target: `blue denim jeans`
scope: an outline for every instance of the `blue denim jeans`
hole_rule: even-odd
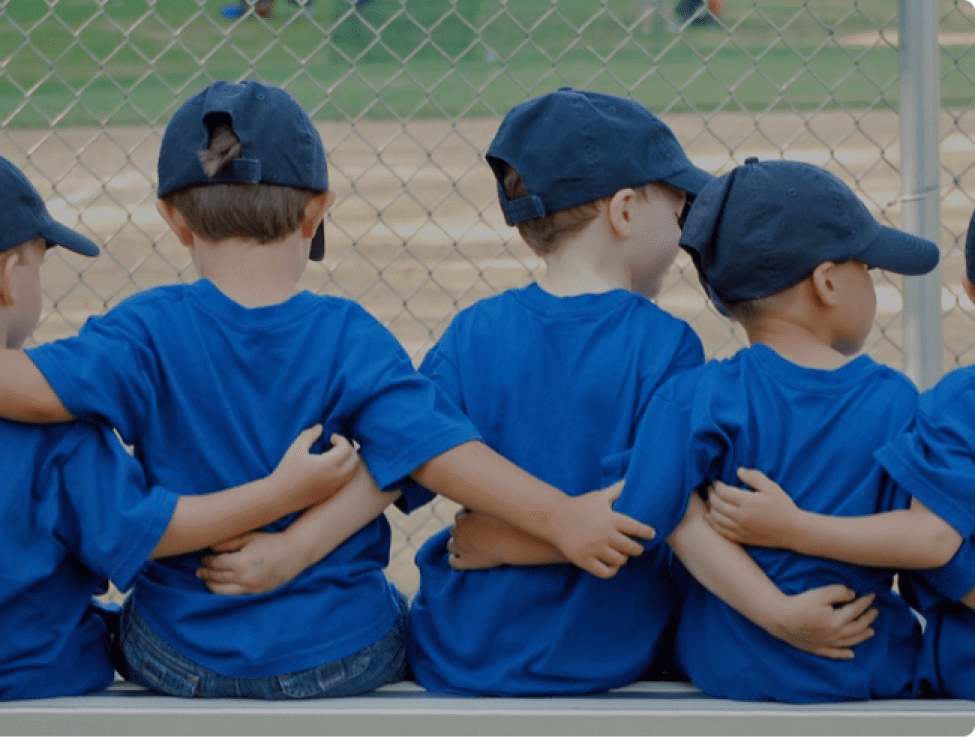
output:
[[[124,607],[121,628],[121,641],[131,680],[150,688],[176,697],[225,698],[246,698],[274,700],[351,696],[371,691],[385,684],[403,680],[406,676],[406,638],[408,610],[405,597],[401,597],[400,614],[393,627],[383,638],[357,653],[306,671],[259,678],[242,678],[220,674],[196,664],[173,649],[146,624],[129,600]]]

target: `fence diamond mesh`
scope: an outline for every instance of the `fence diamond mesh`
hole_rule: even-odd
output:
[[[882,221],[901,225],[898,4],[885,0],[733,0],[705,3],[684,0],[278,0],[270,18],[258,17],[255,5],[224,0],[0,0],[0,153],[25,169],[58,219],[93,237],[104,248],[102,257],[90,261],[56,249],[44,266],[45,309],[36,342],[73,334],[87,318],[150,286],[197,278],[187,253],[167,231],[154,209],[155,160],[163,127],[180,102],[216,79],[257,79],[286,87],[314,117],[329,151],[330,177],[339,198],[327,221],[328,254],[322,264],[309,264],[301,287],[356,299],[391,329],[418,363],[458,310],[485,296],[528,282],[542,265],[503,222],[484,153],[502,115],[517,102],[568,85],[634,97],[667,120],[697,165],[719,174],[753,156],[802,160],[825,166],[849,183]],[[975,360],[975,312],[958,285],[964,262],[959,246],[975,199],[975,59],[975,11],[965,0],[938,0],[941,93],[940,134],[944,370]],[[744,340],[704,299],[688,259],[679,256],[659,299],[660,306],[692,323],[711,356],[729,356]],[[440,499],[431,507],[408,517],[390,511],[395,530],[391,577],[408,592],[418,584],[412,555],[425,538],[451,521],[453,505]],[[904,313],[901,279],[877,273],[879,314],[867,349],[876,359],[903,367]]]

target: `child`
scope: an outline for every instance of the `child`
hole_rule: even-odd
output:
[[[74,695],[106,687],[114,680],[108,632],[92,600],[109,578],[125,590],[147,558],[194,551],[312,504],[350,479],[357,457],[347,441],[321,457],[306,453],[318,432],[304,432],[270,476],[237,489],[194,497],[181,497],[157,484],[148,485],[141,468],[106,427],[79,423],[39,427],[0,421],[0,442],[5,450],[0,463],[5,492],[0,496],[0,537],[3,585],[0,596],[0,700]],[[41,313],[40,269],[47,249],[57,244],[88,257],[99,253],[93,242],[53,221],[34,187],[12,163],[0,157],[0,206],[5,214],[0,235],[0,346],[17,349],[32,334]]]
[[[725,535],[750,544],[791,549],[849,562],[920,570],[900,574],[899,582],[906,599],[918,608],[926,622],[915,685],[919,693],[944,697],[974,699],[975,689],[971,676],[975,657],[975,556],[972,492],[975,487],[975,437],[972,430],[973,368],[961,368],[945,376],[938,385],[921,395],[914,426],[879,450],[875,457],[897,485],[913,496],[910,509],[869,516],[838,519],[801,511],[783,491],[757,470],[741,470],[738,476],[758,491],[749,493],[723,484],[714,484],[709,519]],[[973,214],[966,241],[967,275],[962,278],[966,293],[975,300],[975,218]]]
[[[622,479],[633,435],[652,395],[667,378],[703,363],[703,347],[689,326],[652,304],[678,250],[677,242],[686,205],[712,177],[691,164],[670,129],[638,103],[619,97],[565,88],[514,107],[506,116],[487,153],[508,225],[516,225],[527,244],[547,262],[539,282],[482,301],[458,315],[419,368],[449,395],[475,425],[488,445],[526,470],[574,495]],[[428,690],[457,693],[518,695],[582,693],[610,689],[638,679],[662,650],[664,630],[677,606],[662,546],[625,564],[614,578],[603,581],[569,564],[454,570],[449,563],[464,569],[484,566],[464,556],[445,530],[429,539],[416,556],[421,585],[410,611],[410,665],[416,680]],[[538,543],[502,529],[506,562],[527,562]],[[529,547],[524,561],[512,551],[521,543]],[[470,528],[478,513],[460,523]]]
[[[653,530],[613,512],[606,493],[574,499],[528,475],[484,446],[472,425],[414,367],[393,336],[354,302],[300,292],[296,285],[309,259],[324,256],[323,217],[336,196],[329,192],[324,147],[308,116],[284,90],[254,82],[216,82],[180,106],[165,130],[159,157],[159,212],[191,254],[201,278],[196,284],[166,286],[134,296],[105,315],[90,319],[78,336],[23,353],[0,352],[0,374],[11,378],[0,394],[0,414],[31,421],[103,418],[134,446],[151,482],[203,490],[221,488],[264,475],[298,429],[320,422],[355,439],[379,489],[390,489],[411,474],[426,486],[462,503],[529,526],[581,565],[605,575],[604,560],[643,552],[630,535],[649,537]],[[181,696],[289,698],[358,694],[404,676],[406,603],[382,573],[389,556],[390,526],[380,514],[322,561],[268,596],[214,597],[195,575],[200,556],[185,556],[151,564],[137,580],[123,619],[123,648],[134,678],[153,688]],[[411,489],[398,500],[408,508],[428,498]],[[388,504],[399,492],[388,491],[381,503]],[[290,518],[271,527],[283,530]]]
[[[869,267],[877,267],[904,274],[923,274],[936,266],[939,252],[933,243],[880,225],[842,181],[815,166],[785,161],[763,162],[752,159],[706,187],[696,201],[681,237],[713,302],[742,324],[752,345],[734,356],[680,376],[656,393],[638,432],[625,488],[617,507],[655,525],[665,535],[681,521],[689,504],[701,505],[696,493],[715,480],[731,481],[737,467],[761,468],[783,482],[800,505],[826,514],[861,515],[907,506],[907,498],[887,483],[872,454],[906,428],[914,416],[917,390],[903,375],[858,354],[872,326],[876,303]],[[842,564],[779,550],[752,549],[753,558],[781,589],[792,594],[829,583],[843,583],[861,595],[874,593],[880,613],[873,624],[877,635],[858,646],[852,662],[829,662],[780,645],[692,580],[688,582],[675,643],[677,663],[698,686],[713,695],[738,699],[807,702],[911,696],[911,676],[921,632],[906,603],[891,590],[893,571]]]

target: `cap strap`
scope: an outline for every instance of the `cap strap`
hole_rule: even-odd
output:
[[[238,158],[232,160],[233,172],[233,179],[236,181],[257,184],[261,182],[261,163],[259,160]]]
[[[536,195],[530,195],[513,200],[509,200],[502,192],[500,203],[508,225],[514,225],[527,220],[540,218],[546,216],[546,209],[541,198]]]

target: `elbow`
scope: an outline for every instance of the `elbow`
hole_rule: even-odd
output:
[[[962,542],[962,537],[955,529],[942,521],[931,537],[931,544],[925,557],[924,568],[936,568],[946,565],[956,554]]]
[[[31,404],[24,406],[17,419],[28,424],[51,424],[71,421],[76,418],[63,406],[59,402],[56,407],[54,404]]]

